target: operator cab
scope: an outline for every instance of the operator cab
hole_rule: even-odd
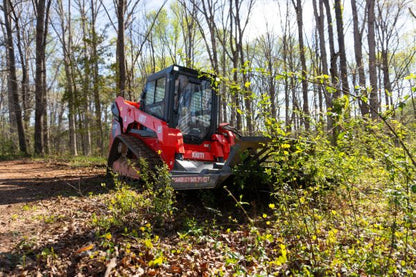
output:
[[[154,116],[167,122],[169,127],[178,129],[182,132],[185,143],[192,144],[200,144],[205,140],[209,140],[216,130],[218,126],[217,112],[218,108],[218,100],[213,85],[213,76],[201,73],[195,70],[175,65],[169,67],[150,76],[147,81],[146,85],[141,97],[141,109]]]

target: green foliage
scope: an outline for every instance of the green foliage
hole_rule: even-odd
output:
[[[94,156],[72,156],[68,157],[68,162],[70,166],[77,167],[82,167],[94,165],[101,166],[106,165],[106,158],[102,157]]]
[[[249,193],[261,189],[268,189],[268,185],[270,184],[270,175],[266,174],[266,170],[262,166],[256,159],[253,159],[248,151],[244,151],[246,152],[240,153],[243,163],[236,165],[233,169],[233,181],[234,187],[233,193]]]
[[[413,238],[409,235],[414,229],[414,217],[413,213],[415,196],[411,191],[415,180],[415,168],[398,142],[396,141],[409,131],[395,121],[389,122],[399,136],[399,138],[392,136],[381,123],[343,118],[341,129],[337,139],[337,146],[332,146],[321,133],[310,138],[314,143],[314,152],[310,157],[294,156],[302,163],[287,160],[288,165],[277,170],[284,176],[280,181],[290,176],[294,167],[298,166],[309,178],[303,180],[309,183],[300,187],[286,182],[286,186],[277,186],[276,194],[279,200],[279,209],[273,210],[278,222],[283,222],[283,231],[288,239],[293,239],[294,233],[298,241],[291,250],[312,265],[307,270],[314,274],[335,274],[341,271],[349,275],[361,271],[371,275],[409,274],[414,266],[409,260],[413,260],[416,252],[410,250]],[[298,258],[289,255],[288,260],[293,263],[299,262]],[[302,267],[293,271],[300,274],[306,269]]]
[[[267,173],[270,175],[275,189],[286,186],[295,187],[302,187],[314,185],[317,177],[319,177],[314,161],[310,160],[315,157],[315,153],[316,143],[301,137],[294,139],[290,138],[288,133],[285,132],[281,127],[279,123],[273,120],[266,120],[267,133],[266,134],[271,140],[269,147],[271,151]]]
[[[266,178],[271,184],[275,198],[269,206],[269,210],[257,219],[253,220],[257,235],[257,242],[252,246],[255,251],[262,252],[278,272],[290,272],[294,275],[391,275],[412,275],[415,268],[416,251],[413,246],[415,242],[414,234],[416,219],[414,212],[416,205],[416,169],[413,158],[416,152],[415,132],[411,125],[405,125],[391,118],[394,114],[386,113],[381,122],[349,117],[349,99],[342,97],[335,101],[333,112],[334,125],[338,128],[335,145],[318,125],[316,132],[308,134],[307,138],[290,139],[290,135],[275,120],[266,118],[267,135],[271,140],[271,155],[266,166]],[[273,241],[279,241],[277,245],[281,245],[280,253],[264,251],[264,246],[261,242],[266,235]],[[241,188],[252,183],[248,173],[237,168],[237,182]],[[267,227],[267,232],[262,231],[259,226]],[[238,264],[237,260],[229,259],[230,263]],[[256,167],[251,167],[256,176]],[[278,238],[271,234],[278,233]]]
[[[341,112],[336,146],[330,142],[326,133],[321,130],[309,135],[307,139],[294,140],[274,121],[267,122],[272,150],[264,173],[273,191],[273,197],[256,199],[262,201],[263,206],[261,210],[257,201],[244,201],[246,190],[253,180],[242,176],[240,180],[243,189],[230,199],[231,205],[215,205],[216,201],[208,194],[195,201],[195,197],[187,197],[185,202],[175,204],[182,212],[174,214],[175,202],[160,190],[169,179],[166,169],[160,168],[153,174],[145,162],[139,160],[138,167],[143,182],[140,187],[117,182],[115,190],[108,195],[95,195],[106,199],[104,205],[97,204],[93,218],[94,227],[98,227],[100,234],[77,250],[77,256],[70,256],[71,260],[82,261],[75,265],[84,274],[92,263],[101,265],[99,273],[103,273],[114,263],[112,273],[127,276],[137,274],[140,268],[142,275],[191,275],[196,273],[205,276],[278,276],[282,275],[309,276],[412,276],[416,267],[415,233],[416,173],[411,158],[416,152],[415,131],[392,119],[386,119],[390,129],[383,123],[355,119],[345,116]],[[13,257],[21,266],[34,257],[40,265],[49,270],[57,266],[60,257],[56,257],[58,248],[24,239],[17,247],[22,255]],[[207,204],[221,211],[212,218],[212,210],[204,209]],[[53,223],[61,218],[49,217],[42,221]],[[239,220],[241,211],[248,220]],[[403,145],[409,149],[411,156],[404,150]],[[21,207],[27,212],[33,208]],[[157,217],[160,212],[164,213],[161,219]],[[33,252],[37,245],[43,245]]]
[[[39,262],[45,263],[49,266],[51,266],[53,263],[58,257],[58,256],[55,252],[54,248],[52,247],[50,248],[44,248],[41,252],[41,253],[37,255],[37,258]]]
[[[175,202],[175,193],[171,185],[171,178],[168,167],[165,163],[161,166],[156,166],[156,170],[151,169],[146,161],[140,158],[138,167],[141,169],[138,172],[142,181],[143,181],[146,189],[145,192],[149,194],[149,196],[152,200],[152,205],[151,212],[159,224],[163,224],[166,216],[171,216],[173,212],[173,206]]]
[[[136,230],[150,222],[154,225],[160,226],[172,217],[175,200],[175,196],[174,191],[170,184],[171,180],[167,166],[156,167],[155,171],[149,168],[148,164],[144,159],[140,159],[138,166],[141,179],[140,187],[127,185],[124,181],[119,181],[115,177],[115,191],[111,193],[106,201],[106,206],[108,210],[108,214],[98,216],[94,214],[92,220],[93,225],[97,226],[104,231],[108,231],[113,228],[129,230]],[[145,233],[144,229],[141,233]]]
[[[21,153],[19,153],[16,141],[6,136],[1,135],[3,136],[0,136],[0,161],[3,160],[10,160],[20,158],[25,156]]]
[[[81,155],[77,156],[67,155],[59,155],[61,156],[53,155],[46,155],[48,156],[37,157],[39,158],[34,158],[34,160],[45,161],[45,160],[51,163],[55,163],[57,164],[64,163],[72,167],[90,167],[92,166],[103,167],[105,166],[107,162],[106,158],[98,156],[87,156]]]
[[[204,229],[202,226],[200,226],[195,218],[192,218],[186,217],[184,221],[184,229],[186,230],[186,234],[188,235],[199,236],[203,235]]]

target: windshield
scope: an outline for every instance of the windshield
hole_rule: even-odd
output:
[[[178,75],[175,81],[175,111],[177,127],[183,133],[185,142],[195,142],[200,141],[206,137],[209,133],[211,125],[212,106],[213,94],[209,81],[186,76],[187,75]]]

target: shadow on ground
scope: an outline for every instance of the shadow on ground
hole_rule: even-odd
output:
[[[73,176],[35,179],[21,178],[23,179],[0,179],[0,205],[6,205],[18,203],[23,203],[49,199],[53,197],[62,196],[68,197],[71,196],[82,196],[87,195],[91,192],[95,194],[109,191],[100,184],[111,181],[103,174],[101,175],[77,178]]]

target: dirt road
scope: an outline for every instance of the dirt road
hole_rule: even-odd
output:
[[[46,222],[50,231],[51,223],[56,223],[56,228],[59,228],[59,219],[56,215],[56,211],[67,209],[69,205],[77,205],[81,208],[86,197],[73,197],[82,196],[102,191],[100,184],[104,179],[105,167],[71,167],[65,163],[36,161],[28,160],[4,161],[0,162],[0,258],[17,248],[25,247],[26,244],[36,243],[37,238],[42,237]]]

